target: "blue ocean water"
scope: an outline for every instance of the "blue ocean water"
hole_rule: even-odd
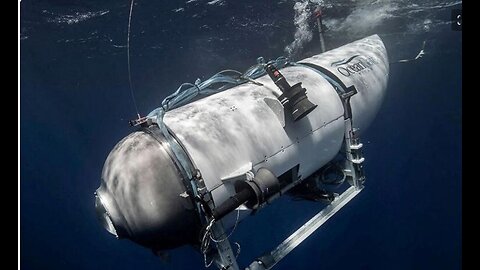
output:
[[[451,11],[461,8],[461,1],[363,1],[343,0],[339,1],[320,1],[324,7],[327,47],[333,48],[375,33],[384,39],[391,63],[388,91],[379,114],[364,135],[367,183],[364,191],[279,264],[277,269],[435,269],[461,269],[462,163],[462,33],[451,29]],[[188,246],[171,251],[169,262],[163,262],[149,251],[126,240],[116,240],[101,227],[95,216],[93,193],[99,184],[104,160],[114,145],[132,130],[127,124],[136,114],[130,97],[126,61],[126,33],[130,1],[104,1],[22,0],[20,36],[21,158],[20,199],[21,269],[203,269],[203,258]],[[245,70],[261,55],[267,60],[285,54],[297,60],[319,52],[318,39],[307,1],[204,0],[158,1],[137,0],[133,14],[131,43],[132,77],[140,113],[147,114],[183,82],[194,82],[196,78],[204,79],[224,68]],[[321,208],[319,204],[282,198],[240,224],[232,238],[243,246],[239,261],[244,267],[253,259],[272,248]],[[415,57],[426,40],[424,58],[407,63],[392,63],[398,60]]]

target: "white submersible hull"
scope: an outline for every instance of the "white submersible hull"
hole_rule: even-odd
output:
[[[153,250],[164,250],[187,244],[195,246],[201,245],[202,230],[209,220],[222,220],[225,227],[232,227],[239,210],[240,219],[301,183],[333,159],[340,151],[353,128],[361,131],[366,129],[380,108],[388,82],[389,62],[384,44],[376,34],[330,51],[304,59],[273,72],[275,77],[266,75],[166,112],[163,120],[174,140],[168,140],[159,132],[150,131],[151,126],[142,128],[132,133],[119,142],[110,153],[104,165],[101,184],[96,193],[96,205],[99,216],[106,229],[117,237],[130,239]],[[306,89],[306,94],[301,97],[311,107],[304,111],[284,98],[286,94],[274,81],[277,74],[283,74],[283,78],[291,85]],[[195,170],[194,176],[188,177],[172,149],[172,143],[178,144]],[[299,109],[304,115],[298,117]],[[355,149],[351,144],[349,150]]]

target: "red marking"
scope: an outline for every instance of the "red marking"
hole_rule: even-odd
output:
[[[278,77],[280,75],[278,71],[274,71],[274,73],[273,73],[275,77]]]
[[[322,12],[319,6],[314,12],[314,16],[317,18],[321,17],[322,16]]]

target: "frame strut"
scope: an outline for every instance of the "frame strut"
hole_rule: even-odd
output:
[[[326,207],[308,221],[279,245],[274,250],[251,263],[249,267],[245,270],[265,270],[270,269],[306,239],[315,231],[320,227],[331,217],[363,190],[354,186],[352,186],[337,197],[335,199],[331,204]]]

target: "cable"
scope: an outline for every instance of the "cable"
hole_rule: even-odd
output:
[[[130,91],[132,99],[137,115],[138,119],[140,116],[135,97],[134,93],[134,89],[131,77],[131,73],[130,56],[130,38],[131,20],[134,2],[134,0],[132,0],[131,3],[130,7],[128,24],[127,39],[127,56],[128,76],[130,88]]]
[[[237,210],[237,215],[235,223],[233,228],[229,234],[225,237],[224,238],[219,240],[212,237],[212,228],[216,220],[212,218],[209,222],[205,228],[205,231],[202,237],[200,248],[200,252],[203,254],[204,258],[205,268],[209,268],[212,264],[214,260],[213,258],[210,262],[207,262],[207,253],[210,246],[210,240],[216,243],[218,243],[222,242],[226,240],[232,235],[236,228],[239,220],[239,216],[240,210]],[[236,242],[237,250],[236,256],[237,258],[240,253],[241,249],[240,245]]]
[[[212,218],[209,222],[207,226],[205,227],[205,231],[202,237],[200,248],[200,252],[203,254],[204,258],[204,263],[206,268],[209,268],[212,264],[214,260],[212,257],[212,260],[209,262],[207,262],[207,252],[209,248],[210,244],[210,240],[209,240],[211,232],[211,229],[215,221],[216,220]]]
[[[200,249],[201,253],[205,255],[208,250],[210,243],[210,241],[211,229],[215,221],[216,220],[212,218],[206,227],[205,230],[203,237],[202,237]]]
[[[236,228],[239,220],[239,216],[240,210],[237,209],[237,213],[236,220],[234,226],[229,234],[224,238],[219,240],[215,239],[210,235],[210,238],[213,242],[218,243],[222,242],[226,240],[232,235]]]
[[[407,63],[413,61],[415,61],[421,58],[425,55],[425,48],[427,40],[424,40],[422,46],[421,50],[418,53],[414,58],[404,59],[399,60],[391,62],[390,63],[390,64],[399,63]]]
[[[240,256],[241,251],[241,247],[239,243],[238,242],[234,242],[234,243],[237,247],[237,251],[235,257],[236,258],[238,258],[239,254]]]

